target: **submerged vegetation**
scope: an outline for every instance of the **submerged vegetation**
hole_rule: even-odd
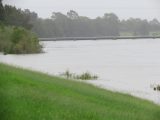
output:
[[[72,81],[56,77],[54,77],[39,73],[20,69],[2,64],[0,64],[0,119],[3,120],[64,120],[159,120],[160,116],[160,106],[154,104],[148,101],[135,98],[131,96],[118,93],[111,92],[106,90],[95,87],[91,85],[76,81]]]
[[[63,73],[59,75],[63,76],[68,79],[72,79],[85,80],[94,80],[98,79],[98,76],[96,75],[92,75],[91,73],[87,72],[81,73],[83,74],[78,75],[74,73],[72,73],[68,70],[67,70]]]
[[[41,50],[42,46],[39,44],[39,40],[38,39],[34,34],[27,30],[23,28],[19,27],[12,27],[1,25],[0,28],[0,51],[4,53],[5,54],[24,54],[33,53],[37,53],[41,52]]]
[[[155,91],[160,91],[160,85],[156,85],[154,88]]]

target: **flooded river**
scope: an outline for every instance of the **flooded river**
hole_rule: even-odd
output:
[[[107,89],[126,93],[153,101],[156,103],[160,103],[160,92],[153,91],[153,85],[160,84],[160,39],[149,39],[145,40],[101,40],[95,41],[89,40],[91,41],[64,41],[46,42],[42,42],[44,49],[44,53],[40,54],[24,55],[6,55],[0,54],[0,62],[8,63],[14,65],[22,67],[40,71],[55,75],[58,75],[63,72],[67,70],[77,74],[82,73],[87,71],[94,74],[98,75],[100,79],[96,80],[89,81],[87,82]]]

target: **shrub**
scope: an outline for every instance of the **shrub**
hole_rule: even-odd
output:
[[[11,44],[10,38],[11,32],[12,34],[12,29],[10,27],[6,27],[2,24],[0,24],[0,52],[4,52],[4,50],[8,50]]]
[[[67,78],[67,79],[72,78],[73,78],[74,74],[72,72],[71,74],[69,70],[66,70],[65,72],[60,75],[63,76]]]
[[[160,85],[158,85],[154,87],[155,92],[156,91],[160,91]]]
[[[160,85],[158,85],[157,88],[158,91],[160,91]]]
[[[73,79],[86,80],[94,80],[98,79],[98,76],[96,75],[92,75],[92,74],[88,72],[82,73],[84,74],[77,75],[74,73],[72,73],[68,70],[67,70],[63,73],[59,75],[66,77],[68,79]]]
[[[85,80],[98,79],[98,76],[97,75],[93,75],[88,72],[86,72],[80,75],[77,75],[76,78],[78,79]]]
[[[4,54],[24,54],[33,53],[37,53],[41,52],[42,47],[39,43],[39,40],[38,39],[34,34],[27,30],[23,28],[19,27],[6,27],[2,28],[1,26],[0,31],[0,51],[4,52]]]

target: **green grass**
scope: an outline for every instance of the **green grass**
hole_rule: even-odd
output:
[[[112,92],[101,89],[88,84],[82,83],[75,81],[66,80],[61,78],[49,76],[44,74],[27,70],[24,70],[6,65],[0,63],[0,120],[160,120],[160,106],[154,104],[148,101],[143,100],[126,95]]]

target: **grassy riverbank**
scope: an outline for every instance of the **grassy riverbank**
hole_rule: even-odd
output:
[[[0,119],[5,120],[160,120],[160,107],[147,101],[138,99],[127,95],[112,92],[97,88],[91,85],[86,84],[75,81],[66,80],[56,77],[54,77],[39,73],[21,69],[2,64],[0,64]]]

